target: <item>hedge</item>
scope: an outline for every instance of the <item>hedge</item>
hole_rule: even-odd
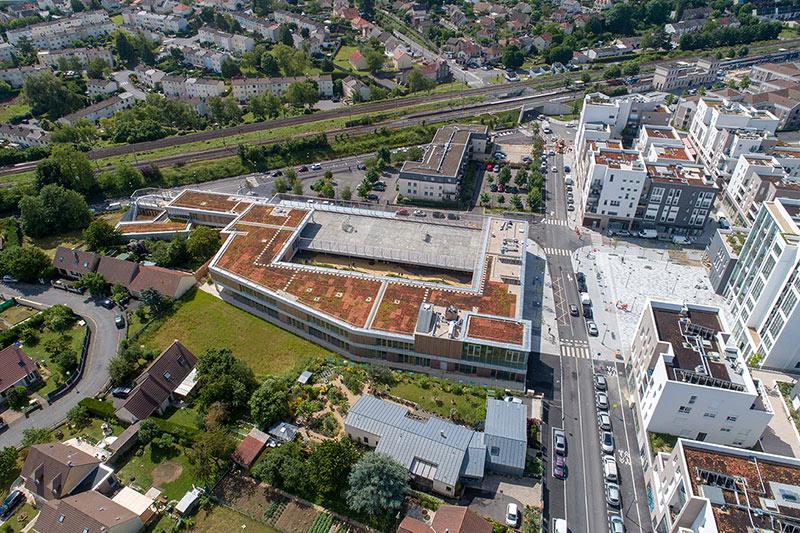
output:
[[[115,419],[115,410],[112,402],[107,402],[88,397],[80,400],[79,405],[84,406],[90,414],[97,418],[107,420],[111,420]]]
[[[198,429],[176,424],[172,422],[154,417],[150,417],[149,420],[154,421],[161,431],[170,434],[180,441],[187,443],[193,442],[197,437],[200,432]]]
[[[44,319],[42,313],[38,313],[22,323],[0,333],[0,346],[5,347],[19,340],[21,331],[26,328],[37,329],[41,327]]]

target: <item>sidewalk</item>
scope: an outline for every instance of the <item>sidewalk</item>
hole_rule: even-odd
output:
[[[560,354],[558,330],[542,331],[543,324],[555,324],[556,320],[552,284],[547,268],[544,250],[532,240],[527,239],[527,251],[532,257],[528,257],[526,264],[523,317],[532,321],[531,344],[532,351],[541,353]]]
[[[779,372],[756,369],[751,369],[751,375],[762,382],[767,393],[772,408],[775,413],[760,440],[761,446],[765,452],[800,458],[800,435],[791,415],[790,407],[781,393],[776,387],[778,382],[795,383],[795,378]]]

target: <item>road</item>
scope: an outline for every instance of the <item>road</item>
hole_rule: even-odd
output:
[[[108,363],[117,352],[118,346],[124,335],[124,331],[117,328],[114,322],[115,311],[108,310],[96,304],[91,298],[57,289],[44,285],[16,284],[12,286],[0,283],[0,292],[7,297],[23,297],[46,305],[66,304],[87,321],[92,333],[87,363],[82,379],[71,392],[54,403],[32,413],[28,419],[22,418],[11,423],[9,428],[0,435],[0,447],[19,445],[24,429],[51,427],[62,421],[66,416],[67,412],[83,398],[94,396],[104,388],[109,378]]]
[[[132,94],[136,100],[143,100],[147,98],[145,92],[136,87],[130,79],[130,75],[134,72],[130,70],[122,70],[111,73],[111,76],[117,83],[121,89]]]
[[[546,468],[544,497],[545,515],[551,523],[554,518],[566,518],[570,531],[607,531],[610,514],[622,514],[628,532],[651,531],[644,494],[644,484],[630,408],[620,399],[624,382],[624,365],[610,361],[596,360],[589,351],[588,336],[583,317],[570,316],[569,304],[581,307],[570,256],[575,250],[588,244],[568,224],[564,183],[564,156],[558,153],[548,158],[546,215],[543,221],[532,225],[530,236],[543,247],[547,256],[547,266],[553,288],[556,322],[546,325],[546,331],[557,336],[560,354],[533,354],[529,372],[530,387],[545,392],[545,418],[542,435]],[[618,511],[606,505],[597,413],[593,380],[596,373],[607,375],[610,411],[616,447],[615,456],[620,474],[622,508]],[[568,439],[567,479],[562,481],[552,476],[552,431],[557,428],[564,430]],[[559,172],[551,172],[554,165]],[[553,386],[548,388],[547,378]]]

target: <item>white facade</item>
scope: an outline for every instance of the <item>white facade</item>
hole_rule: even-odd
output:
[[[734,324],[733,335],[739,347],[748,358],[754,354],[761,354],[760,366],[792,370],[800,368],[800,308],[797,304],[800,294],[800,231],[796,218],[800,208],[800,200],[779,199],[772,202],[763,202],[739,256],[739,260],[733,272],[725,295]]]
[[[177,97],[198,98],[205,99],[214,96],[221,96],[225,91],[225,83],[221,80],[215,80],[199,78],[187,78],[172,76],[166,76],[161,79],[162,88],[164,95],[168,97]]]
[[[783,183],[786,176],[784,168],[776,158],[770,155],[762,154],[743,154],[739,156],[726,189],[726,203],[729,219],[739,225],[749,226],[754,222],[764,196],[768,193],[765,181],[773,181],[778,185]],[[774,198],[765,198],[769,201]]]
[[[634,391],[640,444],[647,440],[646,432],[664,433],[676,436],[741,447],[751,447],[757,442],[774,414],[762,385],[751,377],[745,361],[728,332],[718,308],[698,305],[649,301],[645,307],[626,361],[630,388]]]
[[[597,152],[590,153],[584,188],[584,198],[586,198],[585,213],[611,217],[618,219],[634,220],[636,213],[636,209],[647,175],[644,159],[639,151],[598,147]]]
[[[87,95],[93,98],[99,96],[107,96],[117,91],[120,88],[115,80],[98,80],[90,79],[86,81]]]
[[[136,101],[135,97],[130,92],[124,92],[92,105],[73,113],[60,118],[57,122],[65,124],[74,124],[77,120],[86,119],[92,122],[96,122],[105,118],[109,118],[119,111],[129,109],[135,105]]]
[[[187,20],[180,16],[159,14],[141,10],[124,10],[122,14],[124,24],[135,28],[139,28],[164,33],[179,33],[186,30],[188,26]]]
[[[222,64],[225,59],[232,59],[230,53],[207,49],[196,46],[184,46],[179,47],[183,54],[186,62],[196,67],[206,69],[218,73],[222,72]]]
[[[152,90],[157,84],[161,83],[162,79],[166,76],[166,72],[156,68],[148,68],[137,65],[135,72],[139,81]]]
[[[198,32],[198,38],[201,43],[211,43],[229,52],[240,54],[247,51],[252,51],[255,47],[255,41],[251,37],[224,32],[210,27],[204,26]]]
[[[678,89],[688,88],[700,85],[708,85],[715,82],[719,68],[719,62],[715,60],[701,59],[692,63],[679,61],[665,65],[658,65],[655,70],[653,77],[653,86],[656,90],[663,91],[672,91]]]
[[[761,111],[745,105],[716,98],[703,97],[699,100],[689,128],[689,139],[696,150],[707,171],[715,177],[729,177],[740,154],[762,151],[767,146],[774,143],[774,135],[780,120],[768,111]]]
[[[235,12],[230,14],[232,18],[238,22],[243,29],[257,35],[269,41],[276,41],[276,33],[279,27],[279,24],[247,14]]]
[[[62,58],[66,59],[75,58],[81,63],[81,66],[85,68],[89,61],[100,59],[104,60],[111,68],[113,65],[113,57],[109,49],[105,48],[68,48],[59,50],[45,50],[37,53],[38,62],[43,65],[52,68],[58,68],[59,62]]]
[[[13,55],[16,51],[15,47],[11,43],[2,42],[0,45],[0,61],[13,61]]]
[[[13,46],[18,46],[21,38],[26,37],[37,49],[56,49],[68,47],[73,42],[107,35],[114,31],[115,27],[105,11],[92,11],[73,14],[72,16],[49,22],[40,23],[6,32],[7,39]]]
[[[7,82],[12,88],[18,88],[23,86],[25,80],[29,76],[46,70],[46,67],[38,66],[27,66],[15,68],[4,69],[0,69],[0,80]]]
[[[236,79],[232,81],[232,93],[235,99],[241,102],[245,101],[251,97],[268,93],[277,96],[282,95],[293,82],[313,81],[317,83],[320,96],[328,98],[333,96],[333,83],[331,75],[324,75],[315,77],[295,77],[273,78],[248,78]]]
[[[23,147],[36,146],[43,146],[49,143],[49,133],[37,126],[33,126],[26,124],[13,125],[9,124],[2,124],[0,127],[0,140]]]

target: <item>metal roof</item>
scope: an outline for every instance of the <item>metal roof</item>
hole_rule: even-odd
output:
[[[483,435],[473,430],[436,417],[424,418],[411,414],[405,407],[370,396],[363,396],[350,410],[345,420],[345,425],[379,437],[376,451],[388,454],[409,470],[413,467],[425,472],[437,481],[454,487],[461,475],[476,477],[482,477],[486,449],[483,443]],[[431,463],[435,468],[422,468],[421,463]]]
[[[524,469],[525,464],[527,441],[527,409],[525,405],[493,399],[487,399],[487,414],[485,424],[485,443],[488,454],[488,459],[490,464],[507,466],[519,469]]]

